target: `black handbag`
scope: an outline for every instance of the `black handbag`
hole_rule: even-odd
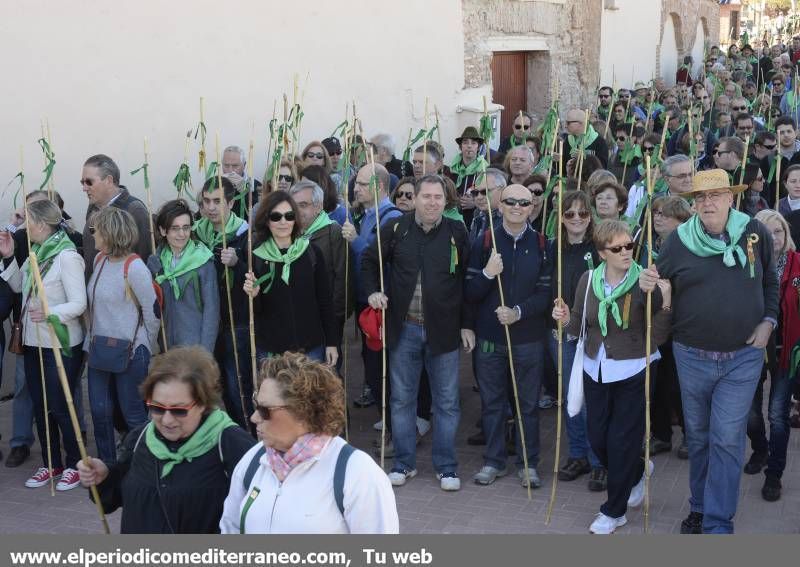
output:
[[[142,323],[142,312],[140,308],[136,327],[133,334],[133,340],[129,340],[92,334],[93,314],[90,314],[90,321],[89,332],[90,336],[88,366],[97,370],[114,373],[121,373],[127,370],[130,362],[133,346],[139,327]],[[92,291],[92,305],[94,305],[96,287],[108,258],[104,258],[97,274]]]

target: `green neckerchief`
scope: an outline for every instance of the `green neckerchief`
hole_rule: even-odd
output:
[[[191,462],[195,458],[206,454],[219,443],[220,436],[223,430],[232,427],[236,427],[236,423],[223,411],[219,409],[214,409],[205,420],[191,436],[173,452],[156,436],[154,424],[151,420],[145,428],[145,443],[150,451],[158,460],[167,462],[163,465],[160,477],[163,478],[169,475],[174,466],[185,461]]]
[[[592,125],[588,123],[586,134],[577,137],[571,134],[568,135],[568,140],[571,150],[571,155],[576,155],[581,151],[592,145],[599,135]],[[581,147],[578,147],[579,143]]]
[[[517,142],[515,137],[512,133],[509,138],[510,146],[512,148],[523,145],[526,142]]]
[[[68,328],[61,322],[57,315],[51,313],[47,318],[47,322],[51,325],[58,341],[61,347],[62,354],[71,357],[72,355],[72,350],[70,344],[70,337]]]
[[[548,218],[544,227],[545,237],[548,239],[554,238],[556,233],[557,227],[557,222],[558,214],[556,210],[555,204],[552,210],[549,212]]]
[[[323,209],[315,219],[309,227],[307,228],[302,236],[306,239],[310,239],[313,234],[319,230],[333,223],[328,214]]]
[[[719,239],[713,238],[707,234],[702,225],[698,215],[693,215],[690,220],[680,225],[677,230],[681,241],[693,254],[702,257],[708,257],[722,254],[724,266],[735,267],[737,257],[742,267],[746,266],[746,252],[737,244],[751,218],[747,215],[731,208],[725,230],[730,238],[730,245]]]
[[[159,256],[162,266],[162,273],[156,276],[155,280],[159,285],[168,280],[171,285],[176,300],[180,299],[189,281],[195,281],[195,288],[196,294],[199,298],[199,280],[196,270],[213,257],[213,253],[203,244],[189,239],[176,266],[172,268],[173,254],[171,248],[167,245],[163,246]],[[192,272],[192,277],[188,278],[182,290],[177,280],[180,276]]]
[[[279,248],[272,237],[253,250],[253,254],[270,263],[268,273],[262,276],[256,280],[256,284],[260,285],[266,281],[266,285],[262,293],[266,293],[270,290],[275,278],[275,263],[283,263],[281,278],[287,286],[289,284],[291,272],[291,264],[301,256],[305,252],[309,245],[309,240],[305,238],[299,238],[292,243],[285,254],[281,252]]]
[[[62,228],[49,236],[43,243],[39,244],[35,243],[31,245],[31,251],[35,254],[43,276],[47,271],[49,264],[57,255],[66,250],[77,250],[74,244],[69,238],[66,232]],[[24,274],[23,290],[25,294],[30,290],[33,280],[31,276],[31,265],[29,261]]]
[[[641,148],[639,144],[631,144],[630,140],[626,140],[624,147],[620,152],[620,157],[619,159],[620,163],[630,165],[634,159],[642,160],[643,157]]]
[[[770,165],[767,178],[767,183],[772,183],[774,176],[776,172],[777,160],[780,159],[776,156],[772,156],[772,158],[770,161]]]
[[[464,166],[461,155],[459,152],[456,156],[450,167],[451,171],[457,175],[456,186],[459,187],[466,176],[474,175],[485,170],[489,166],[483,156],[479,156],[472,162],[468,165]]]
[[[442,215],[443,217],[462,222],[463,224],[464,220],[463,215],[459,212],[457,207],[452,207],[444,210]]]
[[[210,250],[213,250],[217,245],[221,245],[223,240],[221,232],[217,232],[212,222],[208,219],[204,217],[194,223],[192,230],[200,241]],[[231,210],[224,228],[226,239],[229,243],[234,237],[235,238],[244,221]]]
[[[599,301],[598,320],[602,335],[607,337],[607,325],[608,309],[611,305],[611,312],[614,320],[618,326],[622,327],[623,323],[621,315],[616,300],[630,291],[638,282],[639,275],[642,269],[636,262],[632,263],[623,281],[607,296],[605,291],[604,280],[606,268],[606,262],[602,262],[599,267],[592,272],[591,284],[593,293]]]
[[[786,98],[787,106],[792,109],[796,114],[799,101],[797,96],[795,95],[794,88],[790,91],[786,92]]]

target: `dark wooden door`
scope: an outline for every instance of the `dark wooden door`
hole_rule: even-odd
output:
[[[513,128],[513,120],[520,110],[527,110],[527,66],[526,62],[527,56],[526,52],[494,52],[491,65],[493,88],[493,102],[505,106],[502,112],[500,133],[501,139],[510,135]]]

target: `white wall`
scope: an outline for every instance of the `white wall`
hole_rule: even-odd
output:
[[[704,30],[701,21],[698,21],[694,43],[691,53],[694,63],[692,71],[692,78],[697,77],[704,65],[703,56],[704,58],[704,48],[706,39]]]
[[[668,86],[674,85],[677,70],[682,61],[678,60],[677,46],[674,23],[671,16],[667,16],[664,27],[661,41],[660,62],[660,76],[664,78]]]
[[[603,9],[601,23],[601,51],[600,55],[601,75],[601,84],[613,86],[614,76],[618,87],[633,87],[632,81],[649,81],[655,73],[656,49],[660,34],[661,0],[616,0],[617,10]]]
[[[276,0],[192,0],[113,2],[101,0],[28,1],[14,3],[14,17],[0,18],[0,49],[5,86],[0,103],[0,126],[5,148],[0,154],[0,191],[19,169],[18,146],[23,144],[29,190],[41,182],[42,157],[35,140],[40,136],[40,119],[49,119],[56,158],[55,180],[71,214],[82,224],[86,204],[78,183],[84,158],[101,151],[115,158],[124,173],[122,182],[141,195],[142,181],[127,174],[142,163],[142,137],[150,139],[152,179],[156,204],[173,195],[171,180],[183,158],[185,132],[199,121],[199,96],[205,96],[205,120],[209,134],[207,150],[213,160],[215,132],[220,133],[222,147],[235,143],[247,147],[253,120],[256,125],[256,176],[262,176],[266,162],[267,124],[272,115],[273,101],[288,92],[291,104],[293,74],[298,73],[301,90],[307,73],[311,76],[305,96],[302,143],[327,136],[344,118],[346,101],[355,100],[367,135],[385,130],[395,135],[401,154],[410,127],[421,127],[425,96],[438,106],[442,120],[442,136],[450,160],[455,150],[455,107],[464,82],[463,30],[460,0],[348,0],[344,2],[280,2]],[[11,208],[10,191],[0,201],[0,221],[6,222]],[[196,172],[197,146],[193,146],[190,162]],[[196,187],[203,176],[195,174]]]

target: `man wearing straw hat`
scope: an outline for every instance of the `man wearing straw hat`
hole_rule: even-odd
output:
[[[680,382],[690,463],[690,515],[681,523],[681,533],[732,533],[744,456],[747,417],[764,359],[764,349],[777,323],[778,309],[778,285],[771,235],[761,223],[733,209],[734,196],[746,189],[745,185],[732,186],[727,173],[720,168],[695,174],[692,190],[682,195],[694,199],[697,214],[671,234],[663,245],[655,266],[642,272],[639,285],[646,293],[653,290],[659,277],[671,279],[673,291],[673,349]]]

